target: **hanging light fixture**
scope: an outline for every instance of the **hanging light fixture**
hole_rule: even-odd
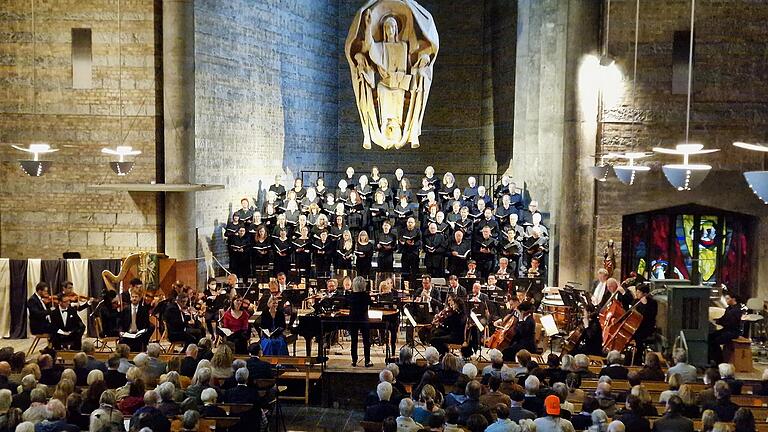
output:
[[[768,204],[768,171],[751,171],[745,172],[743,174],[748,185],[753,192],[764,204]],[[733,146],[748,150],[768,153],[768,146],[757,143],[750,143],[737,141],[733,143]]]
[[[629,185],[633,185],[639,172],[641,174],[650,171],[650,166],[635,165],[635,160],[650,156],[651,153],[643,152],[629,152],[627,153],[614,155],[618,158],[629,160],[626,165],[613,165],[614,172],[618,179],[624,184]]]
[[[653,148],[654,152],[673,155],[683,155],[683,164],[669,164],[662,167],[664,173],[668,181],[679,191],[688,191],[696,187],[704,180],[711,169],[711,165],[701,164],[690,164],[689,159],[691,155],[707,154],[719,151],[719,149],[704,149],[704,146],[700,144],[687,143],[685,144],[679,144],[673,149],[658,147]]]
[[[696,0],[691,0],[690,34],[689,51],[689,61],[687,89],[687,105],[686,116],[685,139],[684,143],[677,145],[675,149],[669,149],[661,147],[654,147],[654,151],[659,153],[666,154],[683,155],[683,164],[669,164],[662,167],[664,173],[668,181],[679,191],[688,191],[699,185],[706,177],[711,169],[711,165],[701,164],[690,164],[689,159],[691,155],[696,155],[712,153],[720,150],[717,149],[704,149],[703,144],[689,143],[690,131],[690,119],[692,84],[693,52],[695,17],[695,4]]]
[[[599,63],[603,68],[607,68],[611,66],[615,63],[615,59],[611,56],[608,53],[609,32],[610,28],[610,16],[611,0],[607,0],[606,9],[606,14],[605,37],[602,52],[599,59]]]
[[[46,143],[34,143],[27,147],[12,145],[13,148],[25,152],[34,154],[33,160],[18,160],[23,171],[28,175],[34,177],[39,177],[45,174],[50,168],[52,164],[52,161],[41,161],[39,158],[41,154],[46,154],[58,151]]]
[[[598,165],[593,166],[589,167],[590,172],[593,177],[599,182],[606,182],[610,174],[612,165],[607,162],[606,163],[606,159],[613,156],[612,154],[605,154],[600,156],[600,161]]]
[[[105,154],[116,155],[120,160],[109,162],[112,169],[117,175],[122,176],[127,175],[132,170],[134,163],[133,161],[125,161],[125,156],[135,156],[141,154],[142,152],[138,150],[133,150],[132,146],[117,146],[117,149],[106,148],[102,148],[101,152]]]

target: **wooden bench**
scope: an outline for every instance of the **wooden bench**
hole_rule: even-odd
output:
[[[277,382],[303,380],[304,382],[304,392],[303,396],[281,396],[282,399],[289,400],[303,400],[305,405],[308,405],[310,392],[310,384],[319,381],[322,376],[322,368],[316,357],[269,356],[262,356],[260,360],[268,362],[275,366],[280,365],[283,369],[277,378]]]

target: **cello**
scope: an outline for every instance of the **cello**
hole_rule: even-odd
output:
[[[510,346],[516,333],[516,326],[518,322],[518,318],[514,313],[510,313],[502,322],[501,326],[495,330],[494,334],[485,342],[486,348],[502,350]]]
[[[639,301],[608,329],[608,338],[604,340],[603,347],[604,354],[614,350],[621,352],[632,339],[636,331],[639,327],[643,320],[643,315],[635,309]]]
[[[625,311],[620,301],[616,298],[619,292],[618,289],[613,292],[607,302],[601,309],[599,313],[599,321],[600,325],[603,330],[603,342],[606,342],[611,333],[608,329],[611,329],[619,319],[625,315]]]

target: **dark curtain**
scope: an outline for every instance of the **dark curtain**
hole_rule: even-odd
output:
[[[21,339],[26,338],[27,316],[26,305],[27,295],[27,260],[16,260],[10,259],[10,271],[11,275],[10,286],[10,309],[11,319],[10,338],[15,339]]]
[[[102,270],[109,270],[114,274],[118,274],[120,269],[122,260],[118,259],[89,259],[88,264],[89,292],[89,297],[101,298],[103,292],[106,288],[102,276]],[[95,328],[91,314],[92,308],[89,310],[88,325],[88,334],[91,338],[97,336],[93,330]]]
[[[63,282],[67,280],[66,269],[66,261],[62,259],[58,259],[54,260],[41,260],[41,277],[43,281],[49,284],[50,290],[54,295],[60,293],[62,289]]]
[[[721,271],[721,275],[722,283],[726,285],[730,290],[738,295],[742,298],[748,297],[749,287],[750,269],[748,234],[746,231],[746,224],[729,217],[728,221],[732,230],[730,234],[730,239]]]

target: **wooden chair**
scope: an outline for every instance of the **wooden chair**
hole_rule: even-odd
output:
[[[39,334],[33,335],[35,339],[34,339],[27,352],[27,357],[31,356],[34,352],[41,340],[46,339],[46,346],[50,334],[44,333],[43,334]]]
[[[163,319],[163,324],[164,330],[158,342],[159,343],[164,340],[169,343],[168,347],[164,351],[165,353],[170,354],[175,354],[175,348],[178,347],[183,349],[183,343],[178,341],[173,342],[168,339],[168,327],[167,323]]]

